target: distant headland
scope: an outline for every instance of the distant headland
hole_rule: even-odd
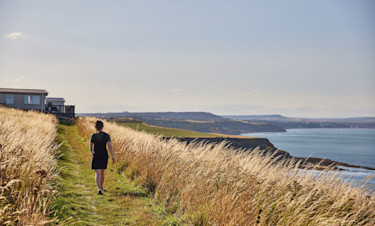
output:
[[[129,118],[142,121],[150,125],[172,128],[184,129],[201,132],[228,134],[231,135],[238,135],[246,133],[267,132],[286,132],[286,129],[299,128],[370,128],[375,129],[375,117],[335,118],[291,118],[280,115],[229,115],[221,116],[206,112],[125,112],[101,113],[86,113],[76,114],[79,116],[89,116],[108,119]]]

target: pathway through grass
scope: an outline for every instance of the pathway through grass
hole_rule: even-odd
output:
[[[174,219],[165,215],[160,206],[156,205],[144,190],[133,184],[125,177],[110,163],[106,172],[106,176],[104,186],[107,191],[104,196],[97,195],[97,190],[94,178],[94,171],[90,169],[90,163],[91,155],[88,149],[88,145],[78,134],[75,126],[59,126],[57,142],[64,142],[60,148],[61,156],[58,161],[58,166],[61,172],[59,179],[59,191],[56,200],[55,213],[59,220],[59,223],[65,224],[100,225],[160,225],[172,223]]]

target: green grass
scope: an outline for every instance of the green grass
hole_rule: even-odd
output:
[[[156,135],[161,135],[167,137],[208,137],[228,137],[228,135],[215,134],[211,133],[196,132],[194,131],[179,129],[170,128],[162,127],[152,126],[142,123],[126,123],[120,122],[116,124],[123,126],[131,128],[138,131],[144,131],[144,132]]]
[[[162,206],[152,199],[147,192],[135,183],[130,181],[117,167],[120,167],[109,163],[109,167],[106,171],[106,176],[104,186],[107,191],[104,196],[98,196],[94,176],[94,171],[90,169],[91,154],[88,149],[88,145],[78,134],[75,126],[64,126],[60,125],[58,129],[58,136],[56,140],[62,146],[59,148],[60,154],[58,161],[58,168],[60,172],[58,180],[58,192],[55,200],[54,215],[57,219],[59,224],[90,225],[172,225],[178,221],[175,217],[167,213],[163,210]]]

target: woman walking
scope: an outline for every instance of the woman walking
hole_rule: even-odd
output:
[[[95,170],[96,177],[95,178],[98,189],[98,195],[103,195],[104,172],[107,167],[108,159],[107,145],[109,149],[112,157],[113,164],[115,163],[115,159],[111,142],[110,135],[102,131],[104,126],[102,121],[97,121],[95,125],[97,132],[91,135],[90,150],[92,154],[92,160],[91,169]]]

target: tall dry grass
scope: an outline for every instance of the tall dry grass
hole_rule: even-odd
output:
[[[48,222],[49,204],[54,191],[49,183],[55,176],[55,170],[56,162],[54,157],[55,149],[54,140],[56,136],[57,128],[57,122],[54,116],[44,114],[31,111],[26,112],[24,111],[0,107],[0,225],[7,224],[42,224]]]
[[[246,153],[228,148],[223,144],[215,145],[193,144],[186,145],[175,140],[165,141],[158,137],[105,122],[104,130],[111,135],[115,153],[118,159],[119,169],[123,163],[125,174],[141,183],[145,188],[165,205],[166,211],[180,215],[184,223],[199,225],[344,225],[375,225],[375,199],[363,188],[356,188],[339,180],[335,174],[323,172],[317,177],[308,171],[301,171],[291,164],[284,164],[263,156],[257,152]],[[80,134],[88,139],[90,134],[94,132],[94,118],[78,119],[77,126]]]

